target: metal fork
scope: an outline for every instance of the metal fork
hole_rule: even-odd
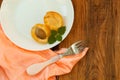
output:
[[[88,47],[87,46],[87,42],[85,41],[78,41],[74,43],[66,50],[66,52],[65,53],[57,55],[58,56],[55,56],[48,60],[42,63],[39,63],[33,64],[27,68],[26,72],[30,75],[35,75],[45,68],[47,66],[55,62],[63,57],[67,56],[72,55],[78,54],[84,50],[84,48]]]

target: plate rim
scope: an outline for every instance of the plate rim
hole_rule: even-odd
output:
[[[0,20],[3,30],[5,34],[12,43],[13,43],[17,46],[23,49],[32,51],[36,51],[48,49],[58,45],[60,43],[67,37],[71,30],[74,22],[74,9],[73,2],[70,0],[70,2],[72,13],[73,16],[71,17],[73,17],[72,20],[71,26],[70,29],[67,34],[62,41],[58,42],[54,45],[52,47],[41,49],[34,49],[36,48],[32,49],[29,49],[17,44],[17,43],[12,40],[11,40],[10,36],[8,36],[7,32],[4,30],[3,25],[1,19],[1,15],[2,11],[1,10],[4,4],[5,4],[4,1],[6,0],[3,0],[1,5],[0,14]]]

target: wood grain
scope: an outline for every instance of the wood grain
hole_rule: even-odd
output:
[[[85,39],[89,40],[89,49],[90,47],[88,54],[81,60],[76,65],[71,72],[71,73],[61,76],[58,77],[58,80],[120,80],[120,8],[120,1],[118,0],[72,0],[74,6],[75,14],[75,18],[72,30],[68,37],[59,45],[60,48],[64,46],[67,47],[68,47],[68,45],[77,40]]]
[[[63,47],[67,47],[74,42],[78,40],[88,40],[89,42],[89,48],[90,48],[86,56],[77,63],[71,72],[65,75],[57,76],[57,80],[120,80],[120,8],[120,0],[72,0],[74,7],[75,12],[75,16],[74,23],[72,29],[70,33],[64,41],[59,45],[54,48],[54,49],[58,49]],[[0,4],[2,1],[3,0],[0,0]]]

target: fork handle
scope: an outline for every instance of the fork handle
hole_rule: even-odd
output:
[[[59,55],[55,56],[48,60],[44,62],[40,63],[33,64],[27,68],[26,72],[30,75],[35,75],[45,68],[47,66],[55,62],[61,58],[62,58],[62,55]]]

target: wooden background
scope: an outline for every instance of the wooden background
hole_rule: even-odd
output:
[[[57,76],[57,80],[120,80],[120,0],[72,0],[74,6],[75,14],[75,18],[74,23],[72,29],[70,33],[64,41],[59,45],[54,48],[54,49],[58,49],[63,47],[67,47],[74,42],[78,40],[88,40],[89,42],[89,48],[90,48],[86,56],[78,62],[70,73],[65,75],[59,76]],[[3,0],[0,0],[0,4],[2,1]]]

